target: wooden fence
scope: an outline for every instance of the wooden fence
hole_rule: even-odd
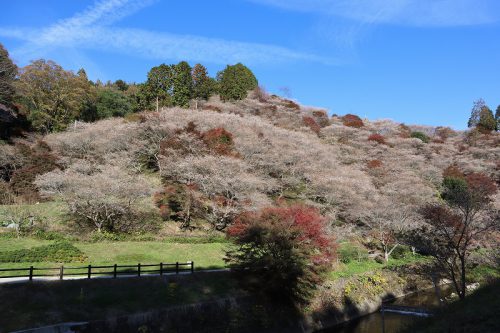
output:
[[[181,272],[189,272],[194,273],[194,261],[183,263],[178,262],[174,263],[145,264],[129,265],[118,265],[116,264],[108,266],[94,266],[90,265],[77,267],[66,267],[62,265],[58,267],[44,268],[39,268],[32,266],[25,268],[16,268],[0,269],[0,279],[5,278],[28,278],[30,282],[36,277],[55,277],[63,280],[65,276],[70,277],[85,277],[89,279],[99,276],[112,276],[114,279],[121,275],[134,276],[157,274],[161,275],[166,274],[178,274]],[[4,274],[13,274],[11,275],[2,275]]]

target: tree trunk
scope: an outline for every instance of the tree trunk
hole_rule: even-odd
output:
[[[465,299],[466,289],[466,276],[465,257],[463,256],[460,257],[461,265],[461,294],[459,294],[459,296],[461,300]]]
[[[159,98],[160,97],[156,96],[156,112],[159,112]]]

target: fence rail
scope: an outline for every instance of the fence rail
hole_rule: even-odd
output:
[[[90,265],[77,267],[66,267],[62,265],[58,267],[36,267],[32,266],[24,268],[0,268],[0,272],[8,272],[9,275],[0,275],[0,279],[11,278],[27,278],[31,281],[36,277],[55,277],[63,280],[64,276],[73,277],[80,276],[89,279],[96,276],[112,276],[114,279],[121,275],[132,275],[140,277],[141,275],[156,274],[162,275],[165,274],[178,274],[182,272],[189,272],[194,273],[194,261],[184,263],[180,262],[172,263],[146,264],[128,265],[118,265],[94,266]]]

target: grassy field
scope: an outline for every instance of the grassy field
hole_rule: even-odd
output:
[[[429,260],[429,258],[418,255],[410,255],[410,256],[403,258],[398,259],[390,258],[388,263],[379,263],[373,260],[366,259],[364,260],[353,260],[346,264],[340,263],[338,267],[330,273],[330,278],[333,279],[348,277],[367,272],[371,271],[375,271],[387,267],[394,267],[401,266],[414,263],[425,262]]]
[[[67,267],[81,266],[90,264],[95,265],[130,264],[156,264],[161,262],[168,263],[194,261],[195,265],[195,269],[224,268],[224,263],[223,259],[226,243],[177,243],[162,241],[144,241],[140,242],[126,241],[113,242],[107,241],[94,243],[82,242],[72,242],[72,244],[82,251],[88,257],[84,262],[64,263]],[[0,252],[31,248],[51,244],[55,241],[40,240],[31,238],[0,238]],[[32,265],[36,267],[49,267],[62,264],[54,262],[36,262],[0,263],[0,268],[11,268],[28,267]]]

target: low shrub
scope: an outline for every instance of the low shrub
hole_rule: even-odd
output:
[[[112,241],[120,241],[125,240],[125,236],[120,234],[113,233],[108,231],[102,230],[101,232],[95,231],[91,232],[90,234],[89,241],[91,242]]]
[[[41,229],[36,229],[29,235],[31,236],[38,239],[45,240],[58,240],[60,241],[65,240],[68,238],[66,236],[60,233],[53,231],[49,231]]]
[[[346,242],[339,245],[338,252],[339,259],[342,263],[347,264],[355,260],[359,261],[368,259],[368,251],[365,249],[359,246]]]
[[[385,137],[383,135],[379,134],[372,134],[368,137],[368,141],[372,141],[376,142],[380,144],[386,144]]]
[[[214,111],[220,113],[222,110],[218,107],[214,105],[208,104],[203,106],[203,110],[212,111]]]
[[[195,227],[191,224],[196,220],[205,218],[206,210],[201,192],[198,191],[196,186],[174,183],[172,184],[167,184],[162,191],[156,193],[153,198],[155,205],[159,208],[161,217],[165,221],[173,220],[171,221],[181,222],[181,229],[191,229]]]
[[[133,122],[144,123],[147,119],[146,115],[145,115],[142,113],[129,113],[124,116],[124,120],[128,122]]]
[[[312,113],[313,116],[317,124],[322,128],[328,126],[330,123],[327,112],[323,110],[314,110]]]
[[[50,147],[45,142],[40,140],[35,145],[31,147],[25,144],[20,143],[15,145],[17,154],[23,158],[24,162],[21,168],[16,169],[12,174],[10,181],[10,188],[15,195],[23,197],[27,201],[36,201],[41,200],[37,189],[33,182],[37,176],[62,167],[58,163],[58,157],[52,154]]]
[[[403,124],[398,125],[399,135],[402,138],[409,138],[411,134],[411,128],[406,125],[402,123]]]
[[[412,131],[410,137],[412,138],[416,138],[421,140],[422,142],[427,143],[430,141],[430,138],[425,134],[421,132],[415,131],[413,133]]]
[[[233,155],[234,144],[233,135],[222,127],[218,128],[214,128],[203,133],[201,137],[204,142],[210,150],[218,154],[223,155]]]
[[[377,159],[373,160],[371,160],[367,162],[367,168],[372,169],[379,168],[383,166],[383,162]]]
[[[65,241],[59,241],[52,244],[44,246],[40,246],[28,249],[23,249],[11,251],[0,252],[0,263],[15,262],[76,262],[81,262],[87,259],[84,253],[70,243]]]
[[[391,254],[392,258],[395,259],[403,259],[408,257],[412,255],[412,253],[410,249],[406,246],[399,246],[395,248]]]
[[[319,134],[321,130],[321,128],[315,120],[315,119],[309,116],[304,116],[303,119],[303,123],[313,131],[314,133]]]
[[[442,141],[447,141],[445,140],[452,136],[453,136],[456,134],[454,130],[448,127],[437,127],[435,133]]]
[[[359,116],[351,114],[348,114],[342,117],[342,119],[343,125],[346,126],[350,127],[359,128],[364,127],[364,124],[362,120]]]
[[[444,169],[444,170],[442,174],[443,178],[453,178],[464,179],[465,177],[464,173],[455,165],[451,165]]]
[[[284,100],[283,105],[288,108],[290,108],[296,110],[300,110],[300,105],[295,102],[291,100]]]

